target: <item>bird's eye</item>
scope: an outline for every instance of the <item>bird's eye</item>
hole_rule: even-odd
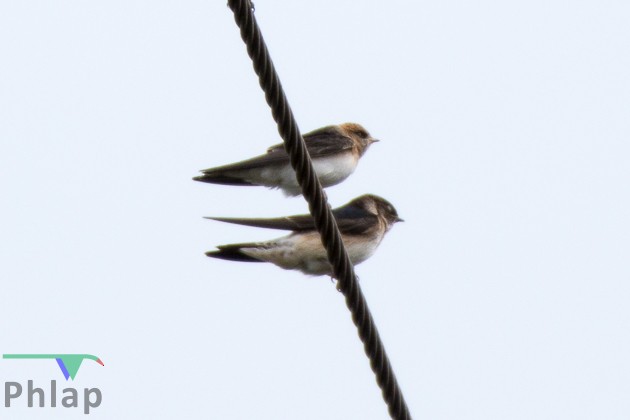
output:
[[[358,130],[356,133],[360,138],[364,139],[368,137],[370,137],[369,136],[366,131],[362,130]]]

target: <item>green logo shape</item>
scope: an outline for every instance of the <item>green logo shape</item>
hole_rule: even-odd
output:
[[[83,360],[86,359],[90,359],[95,361],[101,365],[104,366],[103,362],[96,356],[88,354],[3,354],[3,359],[55,359],[57,362],[66,380],[70,378],[74,380]]]

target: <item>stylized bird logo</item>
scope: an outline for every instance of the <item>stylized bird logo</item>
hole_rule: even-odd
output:
[[[74,379],[84,359],[90,359],[95,361],[104,367],[104,363],[96,356],[88,354],[4,354],[2,359],[55,359],[57,362],[66,380],[70,378]]]

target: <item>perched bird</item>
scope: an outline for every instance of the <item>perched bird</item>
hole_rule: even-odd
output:
[[[379,140],[373,138],[361,125],[354,123],[345,123],[340,125],[332,125],[318,129],[303,135],[307,148],[312,159],[313,165],[323,187],[335,185],[345,180],[355,169],[359,160],[371,144]],[[250,186],[256,185],[282,189],[286,196],[295,196],[301,194],[301,190],[296,178],[296,175],[290,164],[289,157],[284,148],[284,144],[279,144],[270,147],[265,154],[243,161],[200,171],[204,174],[193,178],[197,181],[227,185]]]
[[[293,231],[289,235],[276,239],[263,242],[234,244],[218,246],[218,250],[207,252],[206,256],[227,260],[251,262],[270,262],[284,269],[294,269],[309,275],[332,275],[332,269],[311,215],[300,215],[268,219],[244,218],[225,218],[209,217],[209,219],[241,225]],[[387,231],[397,222],[401,221],[394,207],[383,198],[368,194],[354,199],[345,205],[333,210],[346,249],[353,264],[358,264],[369,258],[375,251]]]

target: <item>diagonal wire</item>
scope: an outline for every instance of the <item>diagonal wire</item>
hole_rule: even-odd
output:
[[[338,289],[343,293],[367,355],[391,417],[395,419],[412,419],[397,381],[372,317],[358,283],[353,266],[345,249],[337,224],[320,183],[316,175],[308,152],[286,97],[255,18],[253,4],[248,0],[228,0],[228,5],[232,10],[254,68],[281,136],[305,198],[333,268],[334,277],[338,280]]]

